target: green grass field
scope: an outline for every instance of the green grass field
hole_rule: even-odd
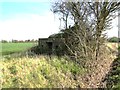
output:
[[[5,55],[6,55],[19,52],[25,51],[30,48],[36,45],[35,43],[1,43],[2,49],[0,52],[0,54]]]

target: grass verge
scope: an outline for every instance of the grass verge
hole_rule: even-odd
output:
[[[82,83],[79,79],[75,79],[75,75],[82,75],[84,74],[86,70],[73,62],[61,57],[62,58],[52,57],[51,59],[48,57],[42,56],[38,56],[40,57],[26,58],[28,57],[16,58],[12,58],[8,60],[4,59],[0,61],[1,73],[1,77],[2,87],[5,88],[38,88],[42,88],[49,87],[47,88],[54,87],[77,87],[82,85]]]

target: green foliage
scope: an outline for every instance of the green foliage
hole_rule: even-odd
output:
[[[51,65],[53,65],[54,66],[57,67],[58,70],[62,70],[63,72],[67,72],[68,71],[71,72],[72,74],[79,74],[79,73],[84,73],[85,69],[83,69],[82,67],[79,66],[79,64],[73,62],[71,60],[68,61],[68,60],[66,61],[66,60],[64,60],[64,58],[60,58],[59,61],[58,58],[52,58]],[[79,69],[78,67],[80,67]],[[82,69],[81,69],[82,68]]]
[[[110,42],[118,42],[119,40],[120,39],[116,37],[112,37],[107,40]]]
[[[9,41],[5,40],[1,40],[0,42],[3,43],[7,43]]]

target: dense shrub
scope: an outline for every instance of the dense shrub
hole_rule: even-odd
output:
[[[1,40],[0,42],[3,43],[7,43],[9,41],[5,40]]]
[[[116,37],[112,37],[107,40],[110,42],[118,42],[119,40],[120,39]]]
[[[112,62],[112,66],[111,70],[108,75],[107,80],[107,87],[110,88],[116,88],[116,90],[119,90],[120,88],[120,56],[118,56],[118,58],[114,60],[113,64]],[[119,49],[120,51],[120,48]]]

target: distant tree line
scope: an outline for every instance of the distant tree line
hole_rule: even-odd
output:
[[[3,43],[18,43],[31,42],[37,42],[38,40],[31,39],[33,40],[27,39],[29,40],[11,40],[13,41],[1,40],[0,42]]]

